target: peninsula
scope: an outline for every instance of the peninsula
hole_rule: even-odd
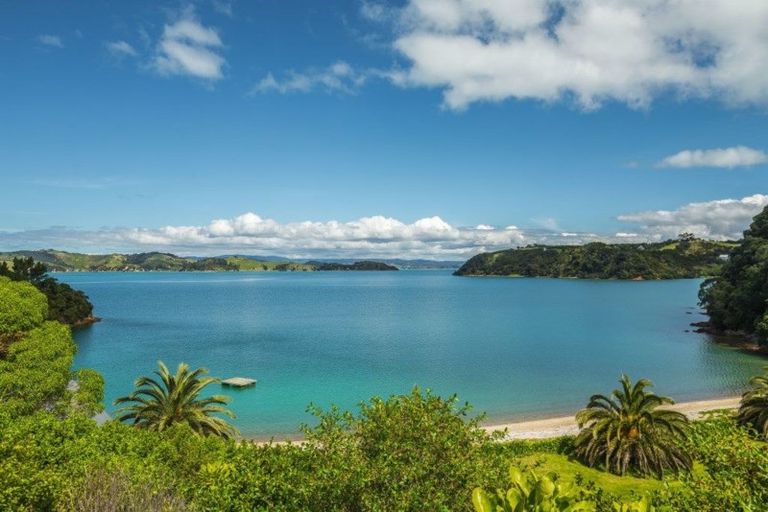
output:
[[[525,247],[480,254],[468,260],[453,274],[460,276],[502,276],[640,280],[706,277],[716,275],[732,250],[738,246],[739,242],[725,242],[696,239],[689,235],[683,235],[678,239],[658,243],[610,244],[597,242],[584,245],[560,246],[531,245]]]

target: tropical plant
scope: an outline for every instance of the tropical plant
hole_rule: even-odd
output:
[[[741,424],[752,427],[762,436],[768,437],[768,366],[764,367],[765,373],[754,377],[750,381],[751,389],[744,393],[742,397],[738,413],[738,419]]]
[[[665,471],[670,470],[676,473],[691,470],[692,458],[682,446],[691,424],[685,415],[675,411],[658,409],[662,405],[675,403],[672,399],[660,396],[645,390],[653,384],[647,379],[640,379],[633,385],[629,377],[622,375],[620,381],[622,388],[613,391],[612,397],[593,395],[586,408],[577,413],[576,418],[581,429],[574,442],[574,454],[590,467],[601,465],[609,472],[621,475],[633,470],[643,476],[652,475],[662,477]]]
[[[149,430],[163,431],[175,424],[182,423],[187,424],[195,432],[201,435],[213,435],[230,438],[237,434],[237,430],[224,419],[216,415],[223,415],[231,418],[235,417],[234,413],[226,407],[231,398],[221,395],[215,395],[205,398],[200,398],[201,393],[208,385],[221,381],[217,378],[204,376],[208,371],[202,367],[191,371],[186,363],[179,363],[176,373],[172,375],[164,363],[159,361],[159,370],[154,372],[160,380],[146,376],[141,377],[135,381],[136,389],[130,395],[116,399],[115,405],[126,404],[117,411],[118,419]]]
[[[641,498],[641,499],[627,503],[614,503],[614,512],[655,512],[656,508],[654,507],[650,498],[646,495]]]
[[[533,470],[524,475],[517,467],[511,467],[509,471],[510,488],[506,491],[500,490],[493,494],[486,493],[481,487],[475,488],[472,494],[472,501],[476,512],[591,512],[595,510],[594,504],[578,499],[570,486],[566,486],[555,482],[547,476],[539,476]]]

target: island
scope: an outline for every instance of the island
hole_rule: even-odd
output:
[[[313,267],[317,271],[395,271],[400,270],[396,267],[383,262],[373,261],[363,261],[355,262],[350,264],[333,262],[321,262],[311,261],[306,264]]]
[[[689,234],[683,234],[678,239],[655,243],[611,244],[596,242],[583,245],[555,246],[535,245],[475,255],[453,273],[458,276],[505,276],[639,280],[707,277],[717,275],[723,264],[727,261],[732,250],[738,246],[740,242],[702,240]]]

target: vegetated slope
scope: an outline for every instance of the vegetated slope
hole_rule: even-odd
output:
[[[227,263],[236,266],[238,270],[245,271],[312,271],[315,269],[310,265],[288,261],[283,259],[269,260],[255,259],[244,256],[231,256],[226,258]]]
[[[195,271],[287,271],[292,272],[321,270],[326,271],[383,271],[398,270],[397,267],[382,262],[366,261],[359,261],[352,263],[342,263],[313,261],[304,263],[277,257],[273,260],[269,260],[244,256],[227,256],[202,258],[188,257],[181,257],[173,254],[160,252],[151,252],[131,254],[122,254],[116,253],[100,255],[94,255],[47,249],[49,250],[27,250],[0,253],[0,262],[10,262],[15,258],[31,258],[36,262],[42,263],[51,271]]]
[[[658,243],[624,244],[608,244],[596,242],[578,246],[552,246],[534,245],[520,248],[480,254],[470,259],[453,274],[461,276],[479,275],[608,279],[667,279],[700,277],[716,275],[732,249],[738,246],[738,242],[721,242],[697,239],[687,236],[678,240],[670,240]]]
[[[152,252],[133,254],[119,254],[93,255],[53,250],[40,250],[38,251],[21,251],[6,253],[0,253],[0,261],[9,261],[16,257],[32,257],[35,261],[43,263],[52,271],[192,271],[215,270],[219,271],[238,270],[236,266],[232,265],[222,258],[207,258],[197,259],[180,257],[169,253]]]
[[[734,332],[751,335],[756,335],[759,342],[764,345],[768,345],[768,206],[761,213],[755,216],[748,230],[744,231],[744,238],[740,246],[734,249],[728,262],[723,265],[722,272],[715,278],[704,282],[699,293],[700,301],[710,317],[710,323],[715,331]]]
[[[396,267],[382,262],[372,261],[360,261],[349,264],[341,263],[311,261],[306,264],[314,267],[314,270],[321,271],[395,271],[400,270]]]

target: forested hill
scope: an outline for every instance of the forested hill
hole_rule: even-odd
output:
[[[310,261],[306,264],[315,268],[313,270],[322,271],[395,271],[400,270],[396,267],[382,262],[370,261],[360,261],[349,264],[343,263]]]
[[[667,279],[701,277],[716,275],[732,249],[738,246],[738,242],[719,242],[686,237],[659,243],[623,244],[590,243],[578,246],[552,246],[534,245],[520,248],[480,254],[470,259],[454,273],[460,276],[508,276],[613,279]]]
[[[278,271],[288,272],[303,271],[381,271],[398,270],[397,267],[382,262],[362,261],[339,263],[322,261],[299,262],[283,258],[268,259],[260,257],[238,256],[222,256],[203,258],[183,257],[168,253],[152,252],[133,254],[120,254],[116,253],[100,255],[83,254],[49,249],[45,250],[0,252],[0,263],[5,262],[10,263],[15,258],[31,258],[36,262],[44,264],[49,271],[118,271],[127,272],[150,271]]]
[[[185,258],[168,253],[152,252],[133,254],[116,254],[94,255],[54,250],[21,251],[6,253],[0,253],[0,261],[9,261],[16,257],[31,257],[37,262],[43,263],[52,271],[210,271],[238,270],[237,266],[230,263],[225,258],[205,258],[201,259]]]

